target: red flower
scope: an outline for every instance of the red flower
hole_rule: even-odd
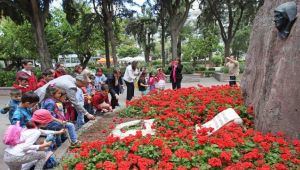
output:
[[[103,167],[103,164],[101,162],[96,164],[96,168],[99,169]]]
[[[184,149],[177,149],[179,150],[175,151],[175,155],[179,158],[182,158],[191,159],[191,153],[190,153]]]
[[[227,152],[226,153],[225,151],[221,153],[220,156],[221,159],[227,161],[228,163],[231,159],[231,153]]]
[[[105,161],[103,164],[103,168],[106,170],[113,170],[117,169],[117,168],[116,164],[110,161]]]
[[[151,143],[154,145],[160,148],[162,148],[164,145],[164,141],[161,139],[156,139]]]
[[[288,170],[288,168],[283,164],[277,163],[276,165],[275,163],[275,168],[278,170]]]
[[[218,158],[217,158],[213,157],[215,158],[211,158],[208,160],[208,164],[213,167],[222,167],[222,163],[220,159]]]
[[[77,163],[75,167],[75,170],[84,170],[85,168],[85,163]]]

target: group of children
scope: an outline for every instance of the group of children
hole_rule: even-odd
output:
[[[82,144],[78,139],[76,130],[82,126],[85,122],[78,122],[77,116],[85,116],[82,114],[76,114],[76,111],[69,102],[65,91],[54,84],[49,84],[48,82],[55,78],[53,72],[51,69],[43,71],[43,78],[37,85],[38,87],[42,86],[46,86],[46,93],[44,98],[40,100],[40,98],[37,94],[33,92],[35,90],[29,84],[28,77],[24,76],[19,76],[17,79],[17,83],[14,85],[15,89],[10,90],[10,95],[11,99],[8,105],[1,109],[0,110],[2,114],[8,113],[10,123],[13,125],[19,124],[24,129],[21,134],[21,138],[26,142],[12,146],[9,146],[5,151],[5,156],[4,160],[11,170],[19,168],[24,164],[36,159],[40,162],[46,161],[46,152],[52,151],[61,145],[67,138],[71,143],[70,147],[78,147]],[[104,75],[102,69],[98,69],[95,75],[91,74],[89,75],[90,81],[87,86],[77,89],[76,97],[77,101],[83,105],[89,113],[101,114],[114,110],[107,94],[111,93],[114,100],[114,107],[118,106],[118,96],[120,92],[109,86],[110,79]],[[35,137],[41,134],[45,134],[46,136],[50,134],[55,136],[54,140],[51,142],[38,143],[38,138]],[[113,73],[118,77],[119,86],[123,83],[119,81],[121,73],[117,71]],[[42,168],[40,164],[36,162],[36,169]],[[38,120],[33,121],[33,117],[38,117]],[[116,82],[110,82],[114,86]],[[34,137],[32,139],[32,133],[35,133]],[[33,156],[31,152],[37,153]],[[34,129],[29,132],[28,129]]]
[[[141,74],[141,76],[140,74],[137,84],[138,82],[138,88],[142,95],[146,95],[149,91],[152,91],[157,88],[157,89],[164,90],[165,88],[166,80],[166,76],[164,73],[162,68],[158,68],[157,71],[158,72],[154,75],[151,71],[149,74],[149,77],[147,77],[147,73],[144,69]]]

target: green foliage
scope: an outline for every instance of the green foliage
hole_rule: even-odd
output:
[[[215,71],[215,68],[213,67],[209,68],[208,67],[208,71]]]
[[[251,28],[250,26],[246,26],[237,31],[237,32],[232,44],[232,53],[235,55],[239,56],[241,54],[245,54],[247,52],[250,38]]]
[[[198,64],[197,66],[196,64],[195,71],[205,71],[206,69],[206,67],[202,65]]]
[[[210,36],[204,37],[196,37],[196,38],[191,36],[188,41],[186,45],[183,46],[183,60],[186,61],[190,61],[195,58],[202,59],[206,58],[209,54],[210,53],[217,50],[218,45],[218,41],[219,41],[217,36],[213,34],[208,35]]]
[[[244,61],[240,61],[239,64],[240,73],[243,73],[245,69],[245,62]]]
[[[23,23],[24,24],[18,25],[15,23],[9,18],[5,18],[1,20],[0,25],[0,59],[14,61],[19,61],[25,58],[35,59],[37,55],[36,50],[35,44],[31,33],[31,27],[28,21]]]
[[[183,63],[183,68],[182,73],[186,74],[190,74],[194,73],[195,69],[192,65],[191,63]]]
[[[11,87],[15,81],[16,79],[16,71],[2,71],[0,75],[0,87]]]
[[[220,66],[223,62],[223,58],[225,58],[219,55],[214,55],[216,56],[213,56],[211,60],[212,60],[212,61],[215,65],[216,66]]]
[[[226,73],[226,75],[229,71],[228,67],[222,67],[221,70],[222,73]]]
[[[136,47],[137,46],[132,45],[128,45],[124,44],[126,45],[121,45],[118,49],[118,55],[120,58],[129,57],[134,57],[140,54],[141,54],[142,50],[141,52],[141,49]]]

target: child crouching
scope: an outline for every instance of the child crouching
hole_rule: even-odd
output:
[[[52,142],[45,140],[43,144],[37,145],[33,144],[37,141],[41,134],[47,134],[45,135],[54,134],[60,134],[64,133],[64,130],[59,131],[55,131],[41,130],[40,127],[44,127],[53,120],[51,115],[49,111],[41,109],[34,112],[31,120],[26,123],[26,129],[21,132],[20,140],[25,142],[18,144],[14,146],[10,146],[5,149],[4,156],[4,161],[8,166],[10,170],[20,170],[23,164],[37,160],[34,170],[42,170],[46,161],[46,153],[44,150],[51,145]]]
[[[101,91],[97,91],[93,97],[92,102],[93,106],[97,109],[96,114],[108,112],[112,111],[112,108],[109,102],[108,96],[109,90],[109,86],[106,84],[105,84],[101,86]]]

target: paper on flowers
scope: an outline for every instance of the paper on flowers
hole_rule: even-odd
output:
[[[243,122],[243,121],[236,112],[231,108],[229,108],[219,113],[211,120],[207,122],[199,127],[197,124],[195,127],[197,133],[199,129],[204,128],[213,128],[213,131],[208,134],[209,135],[210,135],[217,131],[225,125],[233,121],[234,123],[238,124],[242,124]]]

